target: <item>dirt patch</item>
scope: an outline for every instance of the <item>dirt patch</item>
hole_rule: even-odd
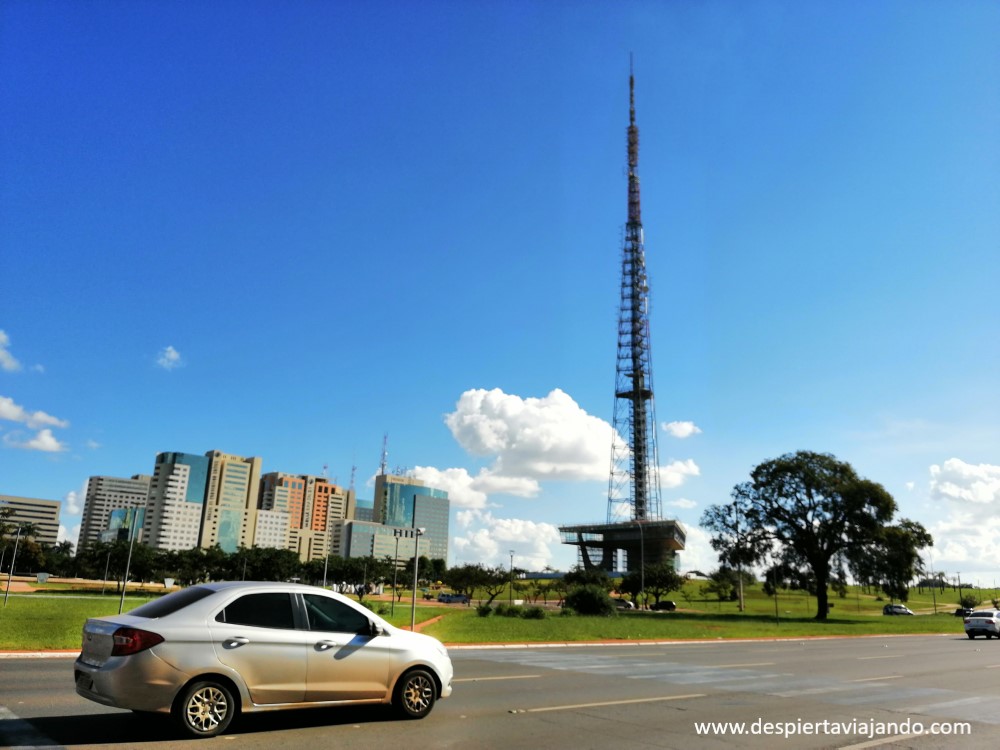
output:
[[[12,580],[9,585],[9,591],[13,593],[31,593],[35,591],[34,587],[27,583]],[[0,581],[0,588],[7,592],[7,581]]]

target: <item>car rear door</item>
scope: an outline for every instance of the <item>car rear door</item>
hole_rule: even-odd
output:
[[[238,672],[244,681],[255,704],[297,703],[303,701],[306,689],[307,653],[309,633],[295,628],[292,595],[286,592],[261,592],[244,594],[228,604],[209,625],[213,643],[219,661]]]
[[[309,625],[310,645],[307,651],[307,679],[306,702],[381,699],[387,695],[390,669],[395,651],[391,637],[370,634],[371,620],[362,612],[330,596],[307,593],[303,597]]]

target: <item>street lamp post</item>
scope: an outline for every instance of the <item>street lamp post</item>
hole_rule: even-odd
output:
[[[644,583],[645,558],[644,549],[644,533],[642,523],[642,519],[636,519],[640,534],[640,595],[645,604]]]
[[[105,594],[107,581],[108,572],[110,564],[110,558],[112,550],[110,544],[109,546],[108,553],[106,559],[106,564],[102,586],[102,596]]]
[[[414,571],[413,586],[411,608],[411,631],[415,631],[415,617],[416,591],[418,582],[419,542],[419,537],[424,534],[425,528],[417,528],[413,530],[415,543],[414,548]]]
[[[125,572],[124,574],[120,601],[119,614],[121,614],[123,610],[125,596],[130,567],[131,558],[133,550],[135,538],[135,528],[137,517],[137,512],[133,512],[132,519],[129,528],[130,543]],[[133,511],[137,510],[138,506],[133,506]]]
[[[391,615],[394,615],[394,606],[397,596],[397,586],[399,547],[400,529],[394,529],[395,543],[395,550],[394,569],[393,588],[391,604]]]
[[[513,579],[513,566],[514,550],[510,550],[510,570],[509,593],[509,605],[512,606]]]
[[[332,535],[329,529],[329,523],[328,521],[326,534],[328,535],[327,544],[327,548],[324,563],[323,588],[326,588],[327,584],[327,577],[329,558],[331,553],[332,543]]]
[[[16,560],[16,556],[21,530],[21,524],[17,524],[17,529],[14,548],[8,576],[4,599],[4,608],[6,607],[11,581],[13,571]]]

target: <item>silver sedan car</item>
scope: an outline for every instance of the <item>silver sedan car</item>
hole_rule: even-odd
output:
[[[354,601],[327,590],[299,584],[251,582],[219,582],[184,588],[122,615],[88,619],[83,628],[82,651],[75,663],[76,693],[101,704],[141,712],[170,714],[190,736],[209,737],[223,733],[238,714],[281,709],[363,703],[390,703],[403,718],[424,718],[438,699],[451,695],[453,670],[446,648],[434,638],[394,627]]]

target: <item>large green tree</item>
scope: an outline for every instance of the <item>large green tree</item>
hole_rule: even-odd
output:
[[[829,612],[828,585],[836,574],[835,560],[842,556],[853,559],[877,542],[884,527],[890,524],[896,509],[895,501],[882,485],[859,476],[850,464],[839,460],[830,454],[801,451],[763,462],[753,469],[750,480],[736,486],[732,493],[731,513],[756,532],[749,547],[735,553],[741,562],[760,562],[771,552],[793,567],[808,566],[816,582],[817,620],[825,620]],[[723,514],[714,506],[704,514],[703,523],[713,534],[713,546],[728,563],[725,536],[732,531],[719,523]]]
[[[908,599],[909,583],[924,573],[920,550],[933,544],[932,537],[921,524],[907,519],[901,519],[897,524],[884,527],[868,548],[849,556],[849,565],[856,578],[877,584],[888,597],[905,603]]]

